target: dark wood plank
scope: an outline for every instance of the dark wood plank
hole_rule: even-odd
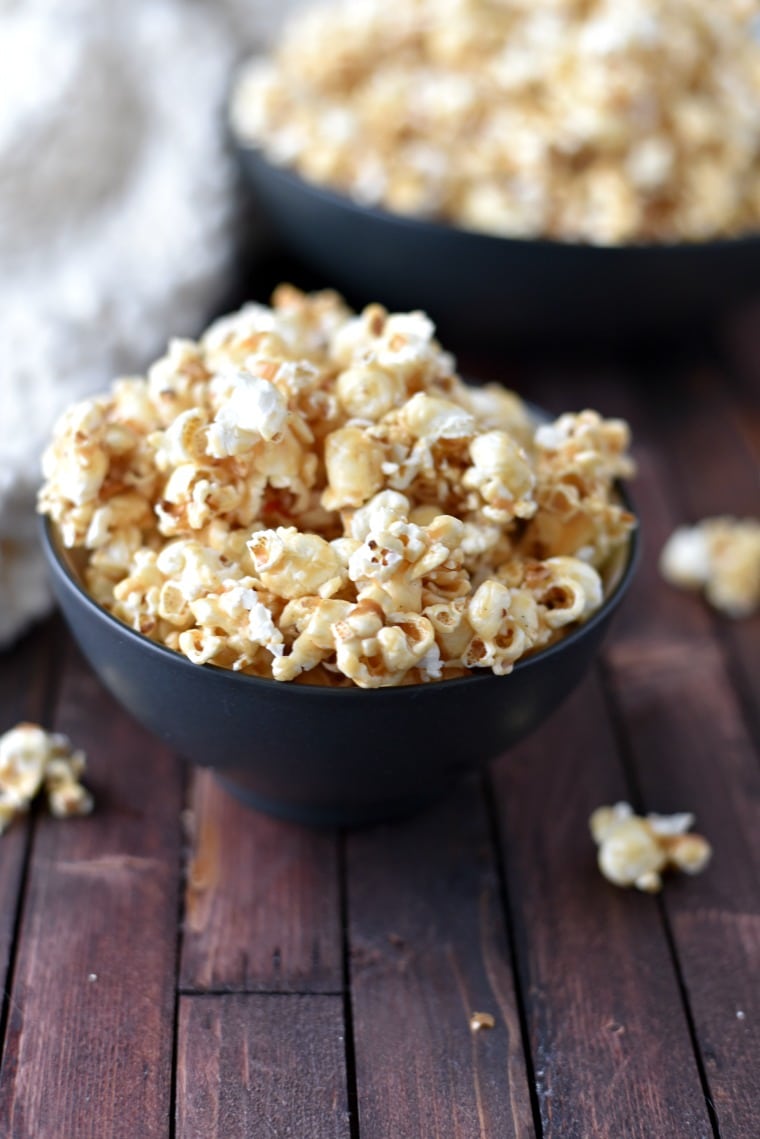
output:
[[[469,781],[450,799],[414,820],[349,835],[347,854],[351,989],[361,1139],[467,1139],[481,1137],[533,1136],[534,1132],[518,1010],[515,998],[498,881],[483,800],[477,783]],[[497,1025],[473,1035],[468,1024],[473,1011],[492,1013]]]
[[[587,820],[594,807],[628,797],[628,790],[596,678],[591,676],[554,717],[492,768],[496,801],[502,823],[503,851],[545,1139],[650,1139],[654,1136],[705,1139],[712,1134],[678,985],[656,902],[649,896],[619,890],[607,883],[597,869]]]
[[[613,680],[646,809],[664,813],[688,809],[697,815],[697,829],[714,843],[714,862],[699,878],[672,880],[662,895],[671,926],[722,1139],[742,1139],[757,1132],[760,1104],[756,1073],[748,1058],[760,1054],[760,770],[718,648],[711,640],[617,645],[610,655]]]
[[[67,659],[59,712],[54,723],[89,753],[88,781],[97,801],[92,817],[62,822],[40,815],[32,854],[0,1084],[0,1111],[9,1139],[40,1139],[168,1136],[169,1129],[180,840],[181,778],[177,760],[116,707],[77,655]]]
[[[342,999],[326,995],[238,995],[186,996],[180,998],[177,1071],[176,1139],[228,1139],[245,1136],[268,1139],[348,1139],[350,1133],[345,1066]]]
[[[733,385],[728,371],[702,368],[685,377],[682,388],[684,409],[678,429],[669,433],[668,446],[684,517],[687,522],[721,514],[760,518],[760,412],[750,394]],[[735,676],[745,699],[745,705],[760,743],[760,615],[760,611],[753,617],[735,620],[714,612],[713,619],[735,667]],[[758,385],[760,389],[760,362],[758,358]]]
[[[48,622],[33,631],[0,657],[0,735],[22,721],[44,723],[48,715],[53,687],[52,665],[56,658],[56,640],[59,630],[55,622]],[[0,991],[6,992],[10,959],[29,833],[29,818],[16,820],[0,840]]]
[[[700,597],[673,589],[661,580],[656,563],[663,541],[676,525],[715,513],[751,511],[756,474],[730,408],[720,375],[709,369],[672,374],[655,392],[627,389],[627,412],[648,452],[636,489],[647,527],[654,516],[650,504],[658,503],[654,538],[646,553],[638,587],[630,598],[628,617],[607,654],[614,696],[620,713],[641,808],[664,812],[689,809],[697,815],[698,827],[714,843],[716,861],[702,877],[668,882],[663,901],[721,1137],[753,1134],[760,1106],[755,1082],[742,1058],[757,1046],[757,1012],[751,1015],[760,980],[760,917],[758,913],[760,772],[732,679],[750,693],[743,706],[750,707],[759,680],[748,663],[754,621],[734,625],[712,613]]]
[[[339,992],[342,988],[342,939],[340,915],[337,839],[333,832],[315,831],[274,820],[241,804],[217,784],[206,771],[195,778],[191,832],[192,851],[187,880],[181,974],[182,988],[196,990],[210,989]]]
[[[720,348],[732,371],[733,378],[745,397],[751,400],[756,410],[760,402],[760,297],[730,314],[720,330]]]

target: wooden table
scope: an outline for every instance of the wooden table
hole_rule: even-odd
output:
[[[11,1139],[276,1138],[298,1139],[588,1139],[753,1139],[760,1134],[760,782],[759,751],[760,625],[757,619],[732,623],[659,580],[657,552],[675,524],[715,513],[758,514],[760,307],[723,328],[710,350],[592,364],[521,364],[499,374],[527,396],[556,411],[589,405],[631,420],[640,472],[633,489],[643,525],[644,555],[636,583],[594,672],[541,730],[441,804],[411,821],[348,833],[314,832],[252,813],[141,730],[108,697],[55,618],[0,657],[0,729],[26,718],[66,732],[88,752],[97,811],[88,819],[60,822],[35,812],[0,840],[0,973],[4,980],[0,1134]],[[623,798],[648,811],[692,810],[714,847],[714,862],[700,878],[670,878],[660,897],[615,889],[599,875],[586,821],[593,807]],[[492,1013],[496,1027],[473,1034],[468,1024],[473,1011]],[[498,374],[494,359],[468,362],[469,371]]]

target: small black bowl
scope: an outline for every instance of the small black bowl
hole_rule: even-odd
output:
[[[221,781],[240,799],[271,814],[309,824],[357,825],[407,814],[446,792],[466,772],[487,763],[541,723],[577,685],[593,658],[613,614],[631,583],[637,557],[638,537],[634,531],[602,609],[556,644],[517,663],[512,673],[502,677],[484,673],[444,682],[371,690],[321,687],[274,682],[211,666],[200,666],[137,633],[99,606],[83,589],[72,553],[62,548],[53,525],[46,519],[41,522],[41,536],[55,594],[73,634],[103,684],[135,718],[186,758],[214,769]]]
[[[508,239],[361,206],[348,197],[307,181],[291,171],[271,164],[258,149],[238,145],[239,158],[259,211],[287,247],[345,292],[356,306],[375,300],[401,311],[422,307],[436,323],[444,339],[457,338],[468,341],[597,342],[670,334],[715,316],[760,289],[760,235],[698,243],[601,246],[546,240]]]

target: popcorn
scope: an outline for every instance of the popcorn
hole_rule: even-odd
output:
[[[83,551],[83,581],[94,599],[126,624],[193,661],[283,681],[368,687],[435,682],[486,667],[501,675],[593,614],[603,602],[606,568],[636,523],[614,498],[614,479],[631,472],[626,425],[586,410],[538,427],[518,396],[495,385],[473,390],[462,383],[423,312],[390,314],[377,303],[354,315],[333,292],[308,296],[281,285],[270,307],[254,304],[213,324],[200,342],[174,341],[144,379],[132,377],[63,416],[45,458],[46,481],[38,503],[58,526],[65,546]]]
[[[359,417],[376,421],[402,402],[405,395],[405,386],[400,376],[376,365],[365,364],[352,367],[341,373],[336,384],[336,391],[342,407],[346,414],[352,417]]]
[[[481,585],[468,602],[467,613],[469,624],[475,634],[462,655],[462,663],[468,667],[489,667],[499,676],[510,671],[515,661],[537,643],[539,634],[538,606],[533,596],[526,590],[512,591],[498,581],[488,580]]]
[[[483,1030],[494,1029],[496,1022],[494,1017],[491,1013],[485,1012],[476,1012],[471,1013],[469,1024],[471,1032],[475,1034]]]
[[[259,531],[247,544],[258,577],[267,589],[287,599],[309,596],[329,597],[338,592],[344,582],[343,568],[339,557],[326,540],[315,534],[302,533],[294,527],[280,529]]]
[[[543,610],[544,620],[553,629],[588,617],[601,605],[603,598],[603,586],[600,576],[593,567],[579,559],[562,556],[545,559],[541,572],[547,575],[545,581],[538,589],[536,599]]]
[[[521,0],[417,0],[402,10],[381,0],[334,0],[297,13],[270,59],[252,59],[241,71],[229,108],[233,128],[242,143],[262,148],[269,160],[349,195],[360,203],[509,237],[543,237],[608,245],[657,241],[696,241],[757,230],[760,219],[760,70],[756,4],[735,0],[710,5],[701,0],[595,0],[529,4]]]
[[[326,466],[328,486],[321,498],[322,503],[329,511],[348,506],[360,507],[383,487],[383,452],[379,444],[365,436],[365,432],[357,426],[347,426],[330,434],[325,441],[324,461]]]
[[[752,519],[741,520],[725,516],[705,519],[692,527],[684,526],[676,529],[665,544],[660,556],[660,572],[667,582],[678,587],[695,590],[703,589],[710,604],[728,616],[738,618],[750,615],[760,604],[760,522]]]
[[[598,864],[603,875],[613,884],[621,886],[634,886],[646,892],[658,892],[662,885],[661,872],[670,867],[692,874],[697,874],[705,868],[711,857],[711,848],[705,839],[698,835],[686,833],[694,823],[694,816],[687,813],[665,816],[650,814],[644,818],[636,816],[628,803],[620,802],[611,807],[600,807],[591,814],[589,824],[593,839],[598,844]]]
[[[529,518],[535,513],[537,505],[533,498],[536,478],[525,452],[507,432],[495,430],[478,435],[470,444],[470,456],[473,465],[463,475],[462,482],[464,486],[477,489],[486,504],[483,509],[484,516],[497,522],[506,522],[515,517]]]
[[[79,781],[85,767],[84,752],[74,750],[70,741],[65,735],[47,732],[37,725],[30,723],[20,723],[0,736],[0,835],[16,816],[27,811],[31,802],[43,786],[51,813],[58,818],[91,813],[93,805],[92,796]]]
[[[270,381],[245,368],[232,372],[223,372],[211,381],[211,393],[220,407],[207,434],[206,451],[213,458],[223,458],[247,453],[258,440],[279,441],[287,416],[287,404],[282,395]]]
[[[362,598],[334,628],[337,666],[342,673],[365,689],[401,683],[409,670],[421,663],[434,645],[434,634],[430,622],[423,616],[410,612],[393,613],[387,617],[380,605],[372,599]]]

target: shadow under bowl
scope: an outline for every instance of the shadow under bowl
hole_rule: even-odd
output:
[[[64,549],[50,520],[41,520],[41,536],[53,590],[73,635],[102,683],[133,717],[185,758],[212,769],[232,793],[250,805],[283,818],[314,825],[359,825],[409,814],[447,792],[461,776],[497,757],[547,718],[583,677],[634,574],[639,537],[632,535],[605,603],[587,622],[544,651],[519,661],[510,675],[479,674],[443,682],[385,689],[331,688],[275,682],[208,665],[200,666],[139,634],[106,611],[85,592],[70,551]]]
[[[696,243],[601,246],[548,240],[510,239],[362,206],[347,196],[307,181],[290,170],[271,164],[258,149],[237,145],[238,157],[260,213],[288,248],[347,295],[355,306],[378,300],[391,309],[423,308],[435,321],[444,340],[452,336],[467,341],[594,342],[667,335],[716,316],[760,289],[760,235]]]

